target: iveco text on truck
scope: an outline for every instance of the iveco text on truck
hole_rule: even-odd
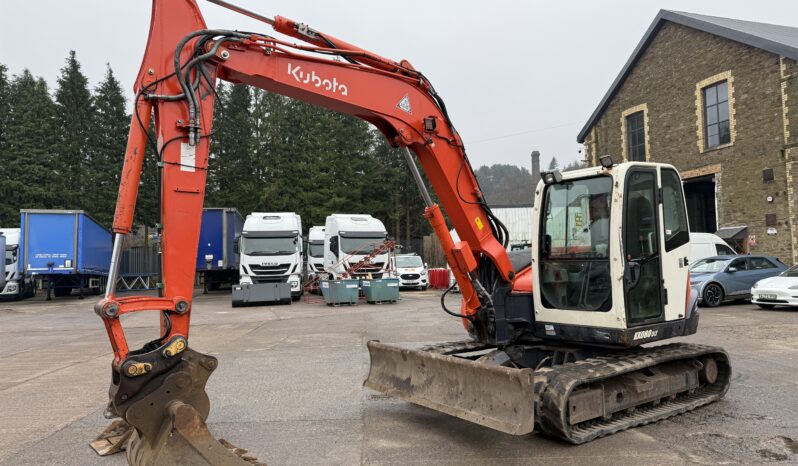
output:
[[[27,297],[31,297],[35,295],[35,284],[31,277],[27,277],[22,273],[19,265],[20,251],[19,246],[20,228],[5,228],[0,230],[0,234],[4,235],[5,239],[5,245],[4,249],[5,253],[5,284],[0,291],[0,298],[22,299]]]
[[[246,217],[242,233],[237,243],[240,254],[240,284],[233,287],[233,305],[248,303],[288,301],[299,298],[302,293],[302,279],[303,249],[301,217],[293,212],[279,212],[275,213],[252,213]]]
[[[382,245],[388,236],[383,222],[367,214],[332,214],[326,218],[324,248],[325,252],[324,267],[332,279],[338,278],[356,264]],[[356,278],[382,278],[389,268],[389,253],[386,249],[382,254],[376,256],[366,265],[350,275]]]

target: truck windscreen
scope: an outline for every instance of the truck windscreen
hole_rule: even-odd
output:
[[[243,254],[255,256],[262,255],[287,255],[296,253],[298,250],[298,241],[296,237],[275,237],[263,238],[241,237],[241,246]]]
[[[308,253],[310,257],[318,258],[322,258],[324,255],[324,246],[323,242],[310,242],[308,245]]]
[[[5,253],[5,266],[10,265],[16,262],[17,260],[17,252],[18,248],[19,247],[15,246],[11,248],[6,248]]]
[[[385,241],[385,236],[371,237],[346,237],[340,236],[340,249],[346,254],[353,254],[364,255],[368,254],[377,248],[381,244]]]
[[[598,311],[607,311],[611,306],[609,264],[610,212],[611,177],[602,176],[549,185],[546,189],[540,241],[540,266],[541,296],[545,306],[563,309]]]

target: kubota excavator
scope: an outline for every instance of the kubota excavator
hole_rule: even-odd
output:
[[[220,0],[210,1],[269,24],[277,32],[303,42],[299,44],[258,33],[207,28],[195,0],[154,0],[149,39],[135,86],[134,110],[114,220],[115,237],[109,283],[115,283],[123,238],[131,229],[146,144],[155,148],[160,172],[163,286],[158,296],[117,297],[112,285],[94,309],[104,322],[114,353],[107,416],[120,418],[92,445],[102,454],[126,448],[130,464],[252,464],[242,450],[216,440],[204,424],[210,408],[204,384],[217,365],[216,358],[193,350],[188,343],[196,255],[204,194],[217,79],[247,84],[358,117],[372,123],[394,147],[400,147],[427,206],[425,214],[440,241],[463,297],[460,309],[444,311],[461,318],[470,340],[410,350],[375,341],[367,343],[372,365],[364,386],[501,431],[521,435],[537,430],[575,444],[694,409],[724,396],[732,369],[723,349],[683,343],[646,347],[640,345],[695,333],[699,319],[688,273],[689,237],[681,179],[672,166],[650,163],[614,163],[605,155],[600,166],[566,173],[546,172],[536,189],[532,252],[507,253],[507,231],[487,205],[444,103],[425,76],[405,61],[390,60],[284,17],[267,18]],[[160,336],[138,349],[129,349],[120,321],[123,314],[153,310],[161,315]],[[417,159],[441,205],[433,202],[416,165]],[[451,238],[441,207],[460,237],[456,244]],[[152,120],[155,130],[154,139],[147,133]]]

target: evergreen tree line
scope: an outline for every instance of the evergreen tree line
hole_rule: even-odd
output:
[[[254,211],[294,211],[301,215],[305,226],[321,225],[330,213],[369,213],[384,221],[390,235],[404,242],[431,232],[422,215],[424,206],[401,153],[389,146],[382,135],[362,120],[247,86],[219,83],[205,203],[209,207],[235,207],[244,215]],[[0,226],[11,227],[19,224],[19,208],[84,209],[106,227],[111,227],[130,121],[124,93],[110,66],[98,86],[91,89],[73,50],[67,57],[52,92],[43,78],[33,76],[27,69],[14,76],[0,63]],[[490,204],[529,204],[533,193],[532,176],[526,168],[500,164],[480,167],[476,174]],[[157,156],[148,147],[138,198],[136,224],[151,226],[159,222]]]
[[[360,119],[312,106],[283,96],[239,85],[219,84],[205,205],[211,207],[236,207],[243,215],[255,211],[294,211],[300,214],[306,227],[322,224],[329,213],[369,213],[382,220],[392,236],[402,241],[429,233],[428,225],[422,217],[423,204],[400,151],[390,148],[382,135]],[[73,50],[67,58],[52,93],[45,79],[33,76],[27,69],[14,77],[0,64],[0,226],[11,227],[19,224],[19,208],[83,209],[106,227],[111,227],[130,120],[121,86],[109,65],[103,80],[92,90]],[[136,224],[152,225],[158,222],[157,159],[148,147],[138,198]]]
[[[128,130],[128,118],[122,89],[109,65],[103,80],[91,91],[73,50],[69,55],[58,77],[56,90],[52,94],[44,78],[33,76],[27,69],[12,77],[5,66],[0,63],[0,226],[13,227],[19,225],[19,208],[76,209],[86,210],[108,227],[112,219],[118,181]]]

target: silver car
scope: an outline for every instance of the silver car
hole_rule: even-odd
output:
[[[777,258],[770,256],[738,255],[734,256],[727,255],[710,257],[695,262],[690,268],[690,285],[698,291],[699,303],[709,307],[715,307],[727,300],[748,299],[751,295],[751,287],[760,280],[778,275],[788,267]]]

